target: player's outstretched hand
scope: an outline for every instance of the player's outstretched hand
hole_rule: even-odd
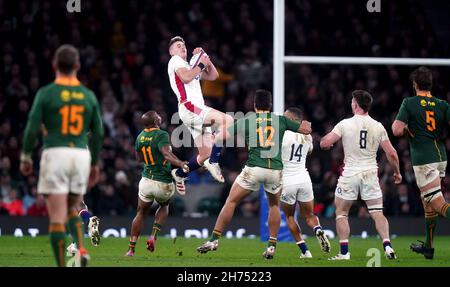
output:
[[[94,165],[96,166],[92,166],[91,169],[89,177],[88,185],[88,189],[90,189],[98,183],[100,175],[100,169],[98,165]]]
[[[27,176],[31,175],[33,171],[32,163],[28,162],[21,162],[20,165],[20,170],[22,174],[22,175]]]
[[[311,123],[311,122],[304,120],[303,120],[300,125],[300,127],[299,132],[303,134],[310,134],[312,132]]]
[[[204,64],[205,66],[209,66],[211,64],[209,56],[205,54],[203,54],[200,59],[200,62]]]
[[[402,177],[400,173],[394,173],[394,183],[396,184],[400,184],[402,181]]]
[[[201,47],[196,47],[193,51],[193,55],[195,55],[199,53],[203,50]]]

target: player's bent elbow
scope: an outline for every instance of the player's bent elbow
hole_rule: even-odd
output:
[[[392,125],[392,131],[394,136],[398,137],[402,136],[404,131],[404,127],[402,127],[396,124],[396,123],[395,121]]]
[[[397,137],[399,137],[403,135],[403,130],[397,128],[393,126],[392,129],[393,135]]]

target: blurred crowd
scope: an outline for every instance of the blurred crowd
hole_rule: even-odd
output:
[[[177,110],[177,100],[170,88],[167,72],[169,57],[167,43],[175,35],[183,36],[190,52],[196,47],[204,47],[221,74],[217,81],[201,83],[208,105],[225,112],[252,111],[253,91],[258,88],[272,89],[272,59],[273,1],[255,0],[204,1],[158,0],[138,1],[82,0],[81,13],[66,13],[66,1],[26,0],[0,1],[0,212],[15,215],[46,215],[44,200],[36,191],[39,151],[37,147],[34,159],[36,175],[26,178],[20,175],[18,167],[22,136],[28,113],[37,90],[54,79],[51,61],[55,48],[64,43],[71,43],[80,50],[82,66],[78,78],[95,92],[101,105],[105,130],[104,145],[100,156],[101,174],[100,183],[86,195],[85,201],[94,213],[100,215],[133,214],[137,203],[137,184],[140,178],[140,164],[135,161],[134,141],[141,128],[138,118],[148,109],[158,110],[165,122],[161,128],[171,131],[180,123],[171,124],[171,117]],[[403,98],[413,95],[409,74],[415,66],[286,65],[286,106],[299,106],[305,111],[305,117],[313,123],[315,148],[307,163],[313,181],[316,200],[315,213],[328,217],[334,217],[333,196],[343,159],[342,147],[338,145],[331,151],[320,151],[318,140],[343,118],[351,116],[351,90],[368,89],[375,98],[371,116],[384,124],[399,154],[404,182],[398,186],[393,186],[392,171],[384,155],[379,155],[379,176],[385,199],[385,213],[390,216],[418,216],[423,214],[410,160],[407,140],[393,138],[390,127]],[[286,54],[293,55],[376,56],[415,57],[450,57],[449,48],[435,34],[422,6],[414,2],[394,1],[386,2],[381,13],[367,14],[364,1],[290,0],[286,4]],[[247,156],[246,149],[226,148],[221,159],[226,181],[219,199],[201,210],[217,214]],[[434,67],[434,96],[450,100],[449,69]],[[258,216],[259,198],[253,195],[239,207],[241,216]],[[197,192],[195,185],[201,183],[215,184],[207,173],[200,171],[190,177],[190,190]],[[196,151],[192,148],[174,148],[175,153],[182,159],[189,159]],[[368,213],[359,201],[352,210],[352,216],[367,217]],[[173,213],[183,215],[183,203],[176,200],[171,208]],[[446,178],[443,185],[445,196],[450,200],[450,179]],[[446,145],[450,151],[450,141],[445,133]]]

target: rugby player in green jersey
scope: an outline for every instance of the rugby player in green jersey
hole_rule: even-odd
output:
[[[392,126],[392,130],[394,135],[399,137],[405,135],[409,138],[411,158],[417,185],[421,192],[421,197],[425,213],[426,237],[425,242],[413,243],[410,250],[424,255],[428,259],[432,259],[434,255],[433,240],[433,236],[437,223],[437,219],[438,215],[448,218],[450,217],[450,206],[445,200],[441,191],[441,178],[445,177],[447,158],[442,132],[444,128],[450,121],[450,109],[448,103],[431,95],[432,83],[432,73],[427,67],[421,67],[413,72],[411,76],[415,93],[414,97],[405,98],[402,103],[397,116]]]
[[[134,256],[136,244],[144,224],[144,220],[155,200],[160,205],[155,215],[155,219],[151,234],[147,241],[147,249],[153,253],[158,232],[160,231],[168,215],[169,209],[169,202],[174,193],[175,189],[171,173],[171,164],[182,169],[185,173],[189,172],[188,162],[184,162],[177,158],[172,152],[168,133],[160,129],[161,121],[160,115],[155,111],[149,111],[142,116],[141,121],[145,128],[137,137],[135,144],[136,157],[139,161],[144,163],[141,179],[139,183],[138,202],[137,213],[132,223],[130,240],[128,250],[125,256]]]
[[[28,119],[24,134],[20,168],[23,175],[27,176],[32,173],[33,167],[31,155],[42,126],[46,129],[43,135],[43,151],[41,156],[38,186],[38,193],[45,195],[50,220],[49,231],[51,244],[58,267],[65,266],[64,250],[66,225],[78,248],[75,265],[86,266],[89,259],[88,253],[84,247],[83,240],[82,219],[78,216],[77,209],[88,187],[97,183],[99,175],[99,168],[97,164],[98,156],[102,144],[103,130],[100,107],[94,93],[79,82],[77,78],[77,72],[80,68],[79,53],[77,49],[70,45],[63,45],[57,49],[53,61],[53,66],[56,71],[56,78],[54,82],[43,87],[36,94]]]
[[[204,253],[218,249],[218,241],[226,226],[231,220],[237,205],[252,192],[258,191],[262,183],[268,200],[269,210],[268,220],[270,239],[269,237],[268,247],[262,255],[268,259],[272,259],[274,255],[279,227],[281,219],[279,207],[279,199],[282,186],[282,173],[283,165],[281,155],[282,142],[285,131],[288,130],[305,134],[311,134],[311,123],[307,121],[296,122],[270,112],[272,107],[272,96],[270,92],[265,90],[257,90],[254,99],[254,105],[255,113],[251,113],[245,117],[237,121],[234,125],[230,127],[228,135],[242,135],[245,139],[245,143],[248,148],[248,159],[245,166],[240,174],[236,179],[232,187],[225,204],[222,209],[217,219],[211,238],[206,242],[196,249],[199,253]]]

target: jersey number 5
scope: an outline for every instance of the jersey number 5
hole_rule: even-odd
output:
[[[263,128],[261,127],[260,127],[255,131],[258,133],[259,143],[261,147],[267,147],[274,146],[274,142],[272,142],[272,138],[274,134],[275,130],[272,126],[265,126],[267,127],[264,127],[264,133],[268,136],[264,142],[263,132]]]
[[[434,114],[435,116],[434,111],[425,111],[426,113],[426,126],[428,131],[433,132],[435,129],[436,131],[436,124]]]
[[[83,113],[86,108],[82,105],[64,105],[59,109],[59,113],[60,113],[62,117],[61,134],[65,135],[69,134],[75,136],[79,136],[83,129]]]

